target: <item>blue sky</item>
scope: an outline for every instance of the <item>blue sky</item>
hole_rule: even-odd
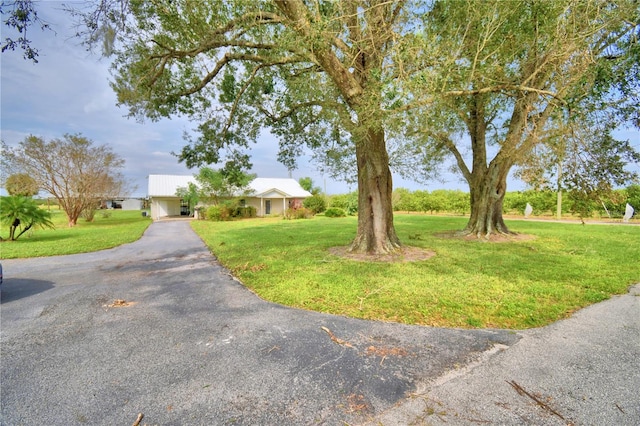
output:
[[[81,133],[99,145],[107,144],[127,162],[122,172],[137,188],[134,195],[145,196],[147,192],[147,175],[152,174],[195,174],[197,170],[188,170],[171,152],[179,152],[184,144],[183,133],[196,126],[186,118],[178,117],[158,122],[139,123],[125,117],[127,110],[116,106],[116,97],[109,85],[109,59],[86,52],[72,36],[71,19],[58,10],[63,2],[49,1],[39,3],[39,14],[55,31],[42,32],[36,28],[31,29],[28,37],[40,51],[39,63],[35,64],[22,58],[22,52],[7,52],[0,55],[1,81],[1,124],[2,140],[12,147],[31,134],[49,139],[60,137],[67,133]],[[277,161],[277,140],[266,132],[251,151],[254,172],[260,177],[289,177],[289,171]],[[300,158],[299,169],[292,171],[292,178],[310,177],[329,194],[344,193],[357,188],[322,176],[310,163],[308,158]],[[458,175],[443,172],[442,179],[426,185],[394,177],[394,187],[431,190],[440,188],[469,190]],[[524,189],[522,182],[511,179],[509,191]],[[634,130],[625,137],[640,139],[640,134]],[[2,40],[7,29],[2,25]]]

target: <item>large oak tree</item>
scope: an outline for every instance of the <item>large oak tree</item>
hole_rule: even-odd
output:
[[[510,170],[529,155],[534,147],[551,140],[550,135],[556,134],[559,117],[575,115],[577,111],[591,107],[595,87],[603,83],[600,74],[604,68],[603,63],[612,60],[611,53],[626,43],[628,52],[636,47],[639,24],[637,2],[625,1],[612,2],[596,0],[535,1],[466,2],[443,0],[436,2],[425,20],[426,32],[440,37],[441,47],[449,46],[439,63],[424,63],[424,68],[437,78],[442,89],[433,101],[421,99],[427,106],[417,118],[414,128],[423,133],[428,145],[446,150],[453,156],[460,172],[469,185],[472,211],[465,232],[480,236],[510,232],[503,220],[503,202]],[[625,114],[629,114],[629,103],[619,99],[617,104],[626,106]],[[416,77],[414,90],[419,90],[420,80]]]
[[[324,137],[333,129],[348,136],[350,149],[355,153],[358,174],[359,210],[357,235],[351,245],[351,251],[371,253],[388,253],[401,246],[394,227],[391,201],[392,181],[386,144],[385,86],[395,73],[394,55],[400,43],[410,9],[404,1],[392,2],[378,0],[319,2],[297,0],[247,1],[160,1],[132,2],[130,19],[133,24],[123,36],[122,48],[115,62],[115,88],[121,103],[127,105],[134,117],[155,119],[184,113],[198,121],[199,136],[179,154],[190,167],[218,162],[226,150],[233,152],[257,138],[262,127],[268,125],[281,141],[281,161],[293,167],[294,158],[305,144],[316,147],[328,142]]]

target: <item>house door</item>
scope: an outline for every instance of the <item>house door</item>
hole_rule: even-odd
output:
[[[271,200],[265,200],[265,215],[267,215],[271,214]]]

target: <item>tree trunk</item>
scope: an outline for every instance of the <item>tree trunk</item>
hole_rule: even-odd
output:
[[[357,234],[349,249],[350,252],[355,252],[371,254],[385,254],[395,252],[401,245],[396,233],[393,222],[392,193],[392,178],[389,166],[389,161],[385,143],[383,130],[368,129],[365,139],[356,143],[356,152],[358,171],[358,225]]]
[[[502,166],[496,166],[492,165],[482,174],[474,173],[470,185],[471,215],[469,221],[464,230],[463,233],[470,235],[474,235],[479,238],[488,237],[492,234],[513,234],[508,228],[504,222],[503,215],[503,203],[506,192],[506,179],[509,171],[509,167],[503,164]]]

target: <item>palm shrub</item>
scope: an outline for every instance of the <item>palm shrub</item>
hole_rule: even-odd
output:
[[[14,241],[30,229],[35,227],[50,228],[54,228],[54,224],[51,220],[51,213],[46,210],[40,209],[34,200],[28,197],[20,196],[4,196],[0,198],[0,222],[5,225],[9,225],[9,240]]]

